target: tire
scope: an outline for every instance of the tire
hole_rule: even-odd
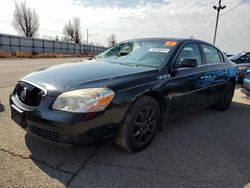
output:
[[[228,109],[230,107],[233,96],[234,95],[235,85],[233,82],[229,82],[226,86],[223,92],[223,94],[221,98],[214,106],[215,109],[220,111],[224,111]]]
[[[158,103],[152,98],[148,96],[144,96],[136,100],[129,109],[123,123],[117,136],[115,141],[117,145],[128,152],[138,152],[146,148],[151,142],[155,136],[159,126],[160,122],[160,109]]]

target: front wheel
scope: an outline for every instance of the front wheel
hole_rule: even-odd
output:
[[[233,82],[229,82],[226,86],[223,92],[223,94],[221,98],[214,106],[215,109],[218,110],[223,111],[227,110],[230,106],[234,93],[235,89],[235,84]]]
[[[126,116],[123,124],[120,129],[120,131],[116,139],[116,144],[122,148],[129,152],[137,152],[142,150],[150,144],[154,137],[157,131],[160,121],[160,109],[158,103],[152,98],[148,96],[144,96],[135,101],[134,103],[130,108]]]

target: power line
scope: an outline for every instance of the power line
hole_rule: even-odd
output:
[[[214,19],[200,32],[197,36],[199,37],[203,35],[207,30],[209,27],[210,29],[210,26],[214,23],[216,19]]]
[[[244,0],[239,3],[227,11],[220,15],[220,11],[224,9],[225,7],[226,9],[226,6],[222,6],[221,4],[221,0],[219,0],[219,6],[217,7],[218,6],[213,6],[214,9],[218,11],[217,12],[216,22],[214,36],[213,45],[215,45],[217,33],[217,29],[219,21],[219,18],[224,15],[228,13],[239,6],[247,0]]]
[[[242,1],[227,11],[221,14],[220,17],[228,13],[242,4],[248,0],[244,0]]]
[[[204,26],[198,27],[200,28],[196,31],[198,31],[197,34],[198,32],[197,37],[198,37],[202,36],[207,30],[215,21],[217,19],[214,19],[206,26],[205,27],[202,31],[200,31],[203,27]],[[208,20],[212,17],[214,12],[210,12],[212,13],[208,15],[210,16],[207,16],[207,20]]]
[[[211,21],[210,24],[207,25],[204,29],[204,31],[203,29],[200,33],[199,32],[197,36],[199,37],[203,35],[207,30],[216,20],[217,19],[215,19]],[[219,15],[221,16],[219,17],[223,16],[231,11],[239,6],[246,1],[248,0],[244,0],[242,1],[233,7],[231,8],[227,11]],[[208,19],[210,17],[209,15]]]
[[[203,29],[201,33],[200,31],[203,27],[203,26],[202,24],[199,28],[199,30],[198,28],[196,34],[197,32],[197,36],[200,36],[202,32],[203,34],[204,30]],[[213,13],[212,11],[211,14],[210,13],[206,20],[208,20],[212,17]]]

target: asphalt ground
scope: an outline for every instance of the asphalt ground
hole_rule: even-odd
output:
[[[237,87],[231,108],[225,112],[219,112],[209,108],[183,114],[167,121],[163,131],[158,133],[150,146],[142,152],[134,154],[127,153],[110,143],[85,147],[67,148],[51,145],[40,141],[32,137],[23,130],[11,120],[8,102],[8,97],[17,81],[24,73],[61,63],[81,60],[81,58],[70,59],[44,59],[0,60],[0,183],[0,187],[70,187],[169,187],[195,187],[199,188],[206,187],[244,187],[250,182],[250,101],[240,91],[239,86]]]

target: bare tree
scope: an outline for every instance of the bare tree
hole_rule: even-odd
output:
[[[80,23],[80,19],[78,17],[74,17],[76,18],[73,18],[73,24],[70,19],[69,22],[65,24],[63,31],[63,33],[65,36],[64,40],[71,41],[76,43],[80,43],[82,38],[81,31],[80,33],[81,28]]]
[[[108,43],[108,47],[109,45],[111,47],[116,45],[117,43],[116,35],[112,33],[107,39]]]
[[[37,35],[38,34],[39,26],[39,17],[35,10],[30,8],[26,6],[26,2],[16,3],[15,1],[15,10],[13,16],[12,24],[15,29],[21,34],[27,37],[33,37]]]

